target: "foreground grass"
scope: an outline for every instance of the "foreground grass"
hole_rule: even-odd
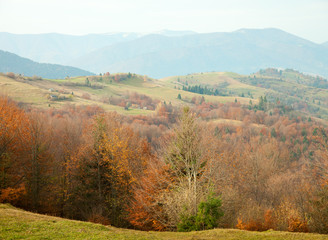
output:
[[[299,240],[328,239],[328,235],[280,232],[273,231],[261,232],[252,232],[230,229],[217,229],[213,230],[187,233],[163,232],[145,232],[132,230],[122,229],[85,222],[69,220],[60,218],[32,213],[14,208],[8,205],[0,204],[0,239],[149,239],[153,240],[160,239],[177,239],[181,240],[188,239],[225,239],[229,240],[236,239],[243,239],[247,240],[254,239],[267,239],[278,240],[286,239]]]

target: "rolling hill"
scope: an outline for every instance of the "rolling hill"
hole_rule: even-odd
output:
[[[23,58],[13,53],[7,52],[0,50],[0,72],[13,72],[18,74],[22,74],[26,76],[32,76],[36,75],[40,77],[47,78],[53,78],[51,79],[60,78],[64,78],[68,76],[83,76],[92,75],[93,73],[74,67],[72,67],[55,64],[38,63],[26,58]]]
[[[328,81],[323,78],[306,75],[290,69],[284,70],[271,69],[262,70],[252,75],[243,75],[226,72],[217,72],[199,73],[169,77],[158,80],[134,74],[116,74],[80,77],[65,79],[36,79],[24,78],[14,79],[2,74],[0,78],[0,93],[8,95],[17,101],[34,105],[40,107],[59,107],[68,102],[74,104],[85,105],[96,104],[108,111],[116,111],[120,113],[129,115],[142,114],[146,115],[153,113],[159,101],[169,103],[175,106],[192,105],[192,99],[204,97],[206,102],[221,103],[237,101],[247,106],[251,102],[256,105],[259,98],[265,96],[273,105],[278,101],[305,116],[309,116],[328,119]],[[151,107],[131,102],[130,97],[136,93],[142,98],[150,97]],[[187,89],[198,86],[211,90],[210,94]],[[123,102],[132,104],[128,111],[124,109]],[[59,99],[49,99],[52,94],[58,95]],[[177,99],[180,94],[182,99]],[[49,89],[54,89],[50,93]]]
[[[91,223],[71,220],[55,217],[33,213],[21,210],[5,204],[0,204],[0,238],[3,239],[92,239],[178,239],[209,239],[207,240],[216,239],[256,239],[254,240],[266,239],[270,240],[291,239],[296,240],[301,239],[305,240],[309,239],[314,240],[328,239],[327,235],[303,233],[293,233],[273,231],[259,232],[250,232],[241,230],[229,229],[218,229],[203,231],[186,233],[166,232],[145,232],[118,228]]]
[[[219,33],[197,34],[174,37],[168,37],[161,35],[149,35],[129,41],[115,44],[95,51],[79,58],[69,64],[97,72],[135,72],[141,74],[146,74],[152,77],[158,78],[177,75],[183,75],[195,72],[224,71],[230,71],[245,74],[256,72],[260,69],[269,67],[298,69],[303,72],[314,73],[320,74],[324,76],[328,76],[328,49],[321,45],[306,40],[277,29],[264,29],[260,30],[250,29],[244,29],[229,33]]]

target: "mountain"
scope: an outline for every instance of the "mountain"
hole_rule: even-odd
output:
[[[92,34],[81,36],[77,36],[53,33],[43,34],[14,34],[2,32],[0,34],[0,49],[14,53],[20,56],[28,58],[34,61],[61,64],[66,65],[73,59],[98,49],[115,43],[127,41],[137,38],[142,35],[135,33],[116,33],[96,34]]]
[[[197,34],[196,32],[192,31],[178,31],[163,29],[165,30],[163,30],[156,32],[147,34],[147,35],[152,34],[156,34],[165,36],[170,37],[183,36],[188,35]]]
[[[77,68],[55,64],[38,63],[26,58],[23,58],[15,54],[8,52],[0,50],[0,72],[11,72],[23,74],[26,76],[32,76],[36,75],[45,78],[49,78],[53,79],[60,78],[64,78],[67,76],[82,76],[93,75],[93,73]]]
[[[325,41],[322,45],[326,47],[328,47],[328,40],[326,43]]]
[[[272,67],[281,68],[292,68],[304,72],[320,74],[324,76],[328,76],[328,49],[321,45],[314,43],[277,29],[243,29],[229,33],[217,33],[197,34],[169,37],[157,34],[144,36],[130,41],[114,44],[97,50],[78,58],[69,64],[96,72],[134,72],[147,75],[158,78],[174,75],[182,75],[196,72],[219,71],[230,71],[247,74],[257,71],[262,68]]]
[[[155,34],[139,33],[118,33],[92,34],[81,36],[76,36],[52,33],[46,34],[20,34],[0,33],[0,49],[11,52],[38,62],[54,63],[72,66],[98,73],[103,72],[133,72],[159,78],[176,75],[183,75],[196,72],[221,71],[230,71],[245,74],[249,74],[268,67],[283,68],[292,68],[306,73],[317,74],[328,77],[328,43],[320,44],[314,43],[277,29],[242,29],[234,32],[206,33],[201,34],[190,31],[178,31],[162,30]]]
[[[34,61],[61,64],[67,65],[72,60],[96,50],[117,43],[129,41],[136,39],[145,35],[149,35],[149,33],[115,33],[91,34],[80,36],[69,35],[53,33],[41,34],[13,34],[4,32],[0,32],[0,50],[2,50],[14,53],[20,56],[28,58]],[[195,32],[189,31],[181,31],[163,30],[156,33],[165,36],[181,36],[195,34]]]

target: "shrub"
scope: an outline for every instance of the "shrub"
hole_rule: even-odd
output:
[[[90,100],[91,98],[90,94],[86,93],[83,93],[82,96],[83,100],[84,99]]]
[[[16,78],[16,77],[15,73],[11,72],[7,72],[9,73],[6,73],[7,77],[14,79]]]
[[[288,231],[291,232],[309,232],[307,221],[303,220],[298,217],[292,217],[288,219]]]
[[[111,224],[109,219],[101,215],[97,214],[92,214],[88,219],[89,222],[96,223],[104,225],[109,225]]]
[[[193,215],[189,216],[183,215],[181,216],[181,220],[177,227],[178,231],[183,232],[192,231],[205,230],[212,229],[218,226],[218,222],[219,218],[223,216],[223,212],[220,207],[221,207],[221,200],[219,197],[215,197],[212,193],[208,197],[207,201],[200,202],[198,206],[198,210],[196,215]]]
[[[269,209],[265,212],[263,220],[262,218],[256,219],[251,219],[247,221],[244,222],[242,218],[241,217],[237,220],[238,222],[236,226],[238,229],[252,231],[265,231],[269,229],[274,229],[275,224],[275,220],[276,221],[272,215],[272,211],[273,210]]]

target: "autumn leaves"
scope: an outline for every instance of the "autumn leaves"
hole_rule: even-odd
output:
[[[76,106],[70,105],[65,108],[44,110],[28,109],[24,111],[8,98],[0,97],[0,200],[30,210],[74,219],[85,220],[122,227],[131,227],[144,230],[198,230],[216,227],[236,227],[248,230],[261,230],[272,229],[292,231],[315,231],[325,233],[327,228],[328,143],[326,127],[307,118],[285,116],[274,110],[272,116],[261,111],[253,111],[236,104],[230,103],[218,105],[203,103],[201,108],[180,110],[179,119],[173,114],[165,114],[168,107],[164,103],[154,116],[140,116],[126,117],[113,113],[106,113],[97,106]],[[230,119],[240,119],[238,123],[203,121],[218,115]]]

